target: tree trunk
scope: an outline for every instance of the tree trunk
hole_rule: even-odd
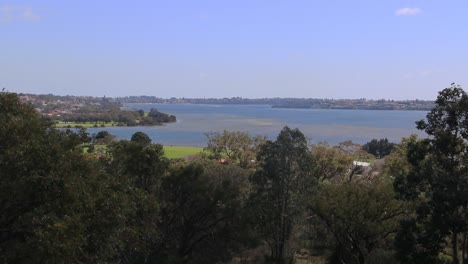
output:
[[[458,236],[456,232],[453,232],[452,239],[452,244],[453,262],[451,263],[455,264],[459,264],[458,251]]]
[[[466,242],[467,237],[466,233],[463,233],[462,251],[462,263],[464,264],[468,263],[466,261],[466,244],[467,240]]]

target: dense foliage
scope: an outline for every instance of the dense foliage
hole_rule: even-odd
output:
[[[424,120],[417,122],[417,127],[431,136],[422,140],[413,135],[395,146],[384,139],[370,141],[365,149],[374,155],[368,154],[359,146],[349,141],[332,146],[326,144],[308,145],[305,136],[297,129],[284,128],[274,141],[240,132],[208,133],[207,151],[188,160],[165,158],[162,144],[152,144],[150,137],[141,132],[135,133],[130,140],[115,141],[115,137],[105,131],[89,136],[85,130],[57,130],[30,105],[22,103],[14,93],[0,93],[0,220],[0,262],[7,263],[274,263],[280,264],[297,262],[342,263],[466,263],[468,258],[468,152],[468,97],[460,87],[453,86],[440,92],[436,105]],[[369,162],[366,168],[354,165],[364,157]],[[156,109],[147,116],[160,116]],[[144,111],[135,111],[141,117],[145,117]],[[90,151],[91,147],[101,151]]]
[[[392,152],[393,148],[396,144],[394,143],[389,142],[387,138],[386,138],[378,140],[376,139],[371,140],[371,141],[366,143],[363,147],[364,150],[369,153],[372,154],[377,157],[380,158],[384,157],[388,155]]]
[[[269,246],[271,251],[271,260],[277,263],[289,263],[293,258],[293,252],[290,241],[294,229],[297,223],[302,216],[304,201],[305,197],[313,194],[315,183],[312,173],[310,160],[310,153],[307,146],[307,141],[305,137],[298,129],[292,130],[286,126],[279,134],[276,141],[267,141],[261,148],[258,155],[260,164],[258,170],[252,175],[251,180],[253,189],[252,194],[252,202],[258,208],[256,211],[256,218],[258,225],[258,230]]]
[[[130,110],[125,108],[122,103],[112,98],[104,98],[91,97],[44,95],[20,94],[20,100],[28,103],[44,116],[52,120],[62,122],[59,127],[64,127],[68,123],[74,123],[73,126],[80,126],[81,123],[93,123],[97,126],[99,125],[104,126],[109,123],[119,126],[149,126],[160,125],[164,123],[176,122],[175,116],[160,112],[154,108],[150,109],[150,113],[146,113],[142,110]]]
[[[54,120],[55,120],[67,123],[84,123],[88,122],[95,123],[114,123],[120,126],[124,125],[127,126],[149,126],[160,125],[164,123],[176,122],[176,116],[160,112],[156,109],[152,108],[147,116],[141,111],[120,110],[120,108],[107,110],[108,109],[84,109],[80,108],[79,111],[71,113],[65,113],[55,117]]]
[[[255,165],[256,155],[260,146],[266,142],[266,138],[261,136],[251,137],[248,133],[236,131],[232,132],[224,130],[223,133],[215,132],[210,132],[205,134],[208,140],[206,150],[209,150],[214,158],[218,159],[223,158],[228,159],[231,161],[238,162],[241,167],[248,168]]]
[[[468,169],[467,165],[468,149],[468,96],[459,86],[454,85],[440,92],[436,101],[436,105],[427,115],[427,120],[417,121],[417,128],[425,131],[430,137],[421,140],[413,139],[407,143],[407,159],[410,167],[408,173],[398,176],[395,181],[395,187],[402,200],[415,201],[417,208],[414,216],[405,220],[402,224],[402,229],[398,236],[400,243],[398,244],[399,256],[403,263],[424,263],[437,259],[442,254],[452,259],[452,263],[468,262],[467,242],[468,220]]]

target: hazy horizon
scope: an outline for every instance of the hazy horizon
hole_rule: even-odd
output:
[[[0,0],[0,30],[3,40],[0,44],[0,87],[13,92],[23,93],[110,97],[145,95],[166,98],[271,98],[275,97],[337,99],[435,100],[437,92],[455,82],[468,90],[468,48],[468,36],[463,33],[468,22],[468,2],[461,0],[438,1],[422,0],[375,1],[369,0],[343,1],[261,1],[216,1],[212,0],[190,1],[80,1],[75,2],[52,0]]]
[[[376,99],[366,98],[327,98],[305,97],[254,97],[256,98],[250,97],[233,96],[231,97],[183,97],[185,96],[179,97],[162,97],[151,95],[128,95],[116,96],[100,95],[102,96],[96,95],[97,96],[91,95],[85,95],[63,94],[41,93],[32,93],[17,91],[12,91],[5,89],[6,92],[11,92],[21,94],[46,95],[50,94],[54,96],[70,96],[81,97],[79,96],[88,97],[93,97],[97,98],[104,97],[113,98],[132,97],[153,96],[157,98],[166,99],[170,99],[174,98],[179,99],[227,99],[238,98],[250,100],[265,99],[273,99],[277,98],[282,99],[308,99],[331,100],[359,100],[363,99],[371,101],[384,100],[407,101],[419,100],[424,101],[433,101],[437,98],[431,99],[422,99],[418,98],[410,99],[398,99],[380,98]]]

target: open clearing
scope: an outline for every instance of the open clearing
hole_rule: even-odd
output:
[[[178,146],[163,146],[164,151],[165,155],[164,156],[170,159],[173,159],[182,158],[186,156],[194,155],[200,153],[204,151],[202,147],[198,147]],[[103,154],[106,153],[107,147],[108,146],[104,145],[95,144],[94,147],[95,148],[94,152]],[[89,147],[87,146],[83,148],[83,152],[87,154]]]
[[[57,128],[70,128],[81,127],[85,128],[100,127],[108,127],[117,126],[117,123],[115,122],[110,122],[106,123],[100,122],[97,123],[93,122],[84,122],[82,123],[70,122],[68,123],[56,123],[55,126]]]
[[[203,152],[203,148],[199,147],[176,146],[164,146],[164,148],[165,156],[170,159],[179,158],[200,153]]]

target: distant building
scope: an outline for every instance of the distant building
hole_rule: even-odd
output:
[[[370,164],[371,163],[359,161],[353,161],[353,166],[352,170],[357,174],[360,175],[364,175],[370,172],[371,169]]]
[[[353,166],[368,167],[370,166],[370,163],[366,162],[358,161],[353,161]]]

